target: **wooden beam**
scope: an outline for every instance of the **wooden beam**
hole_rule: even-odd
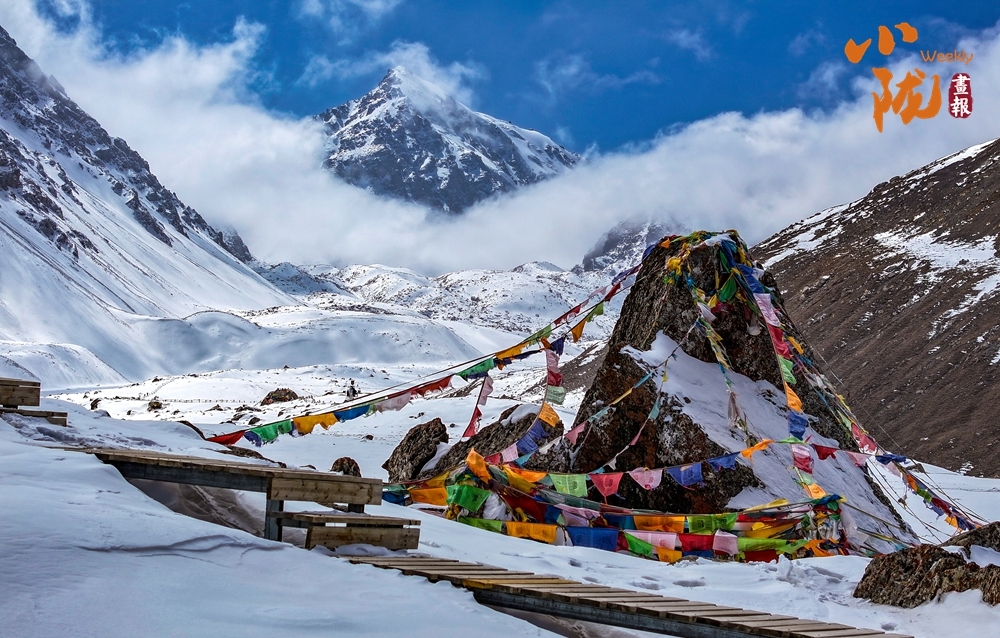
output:
[[[419,544],[419,528],[381,528],[359,527],[312,527],[307,531],[306,550],[319,545],[332,549],[349,544],[367,544],[381,546],[392,550],[405,549],[416,549]]]
[[[231,489],[261,492],[267,492],[267,478],[263,476],[257,476],[216,471],[208,469],[197,468],[175,467],[138,462],[112,460],[107,462],[115,467],[126,478],[135,478]]]
[[[368,504],[377,505],[381,503],[381,483],[375,484],[369,483],[338,481],[329,481],[322,478],[287,478],[275,476],[271,481],[268,497],[275,500],[289,500],[328,503]]]

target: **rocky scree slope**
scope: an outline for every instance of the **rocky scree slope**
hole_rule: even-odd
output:
[[[331,109],[317,116],[325,125],[327,135],[325,167],[349,183],[374,193],[424,205],[448,213],[459,214],[480,201],[559,174],[575,165],[581,159],[544,135],[471,110],[451,97],[439,87],[416,76],[401,66],[390,70],[375,89],[360,98]]]
[[[849,393],[849,402],[869,429],[896,452],[956,470],[993,477],[1000,475],[996,429],[996,405],[1000,399],[1000,252],[1000,142],[992,141],[969,148],[876,186],[867,196],[850,204],[826,210],[785,229],[757,245],[752,251],[778,278],[791,316],[805,336],[826,359]]]

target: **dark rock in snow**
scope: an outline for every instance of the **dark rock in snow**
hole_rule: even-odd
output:
[[[339,473],[346,476],[350,476],[361,477],[362,475],[359,464],[351,457],[342,457],[335,460],[332,465],[330,471]]]
[[[382,467],[388,471],[390,482],[396,482],[407,481],[415,479],[423,466],[436,455],[439,443],[447,443],[449,438],[445,424],[438,417],[433,420],[417,425],[410,429]]]
[[[291,401],[299,399],[299,396],[292,390],[288,388],[279,388],[270,392],[269,392],[261,402],[261,405],[270,405],[275,403]]]
[[[983,567],[968,561],[962,554],[945,550],[942,546],[968,548],[977,544],[997,551],[1000,546],[1000,523],[995,522],[973,531],[964,533],[940,545],[923,545],[876,557],[868,565],[854,592],[855,597],[868,599],[875,603],[911,608],[939,598],[944,593],[977,589],[981,591],[983,601],[991,605],[1000,604],[1000,566],[990,565]]]

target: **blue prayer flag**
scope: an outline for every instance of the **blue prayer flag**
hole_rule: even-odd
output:
[[[617,545],[619,530],[615,528],[605,528],[575,527],[571,526],[565,528],[574,546],[589,547],[601,549],[608,551],[616,551]]]
[[[703,481],[701,461],[688,465],[665,468],[671,477],[681,485],[685,487],[702,483]]]
[[[808,421],[803,413],[793,410],[788,410],[788,417],[789,431],[790,435],[801,440],[804,440],[805,431]]]
[[[710,459],[708,461],[713,470],[717,472],[723,469],[734,469],[736,466],[737,458],[741,454],[737,452]]]

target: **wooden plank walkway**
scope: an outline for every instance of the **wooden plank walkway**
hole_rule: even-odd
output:
[[[779,638],[913,638],[872,629],[860,629],[840,624],[815,621],[644,593],[637,591],[582,583],[558,577],[509,570],[482,564],[430,557],[408,556],[352,557],[349,562],[400,571],[405,575],[421,576],[433,582],[446,581],[472,591],[477,601],[483,604],[664,634],[681,638],[743,638],[750,636]]]
[[[377,545],[392,549],[416,549],[419,542],[419,520],[365,515],[363,506],[381,504],[383,482],[379,479],[337,475],[324,472],[295,469],[225,460],[175,455],[143,450],[91,449],[84,451],[113,466],[126,478],[162,481],[230,489],[262,492],[266,493],[264,531],[264,538],[281,541],[283,527],[302,527],[307,529],[306,548],[322,545],[330,548],[359,543]],[[350,513],[334,512],[284,512],[284,501],[312,502],[346,510]]]

